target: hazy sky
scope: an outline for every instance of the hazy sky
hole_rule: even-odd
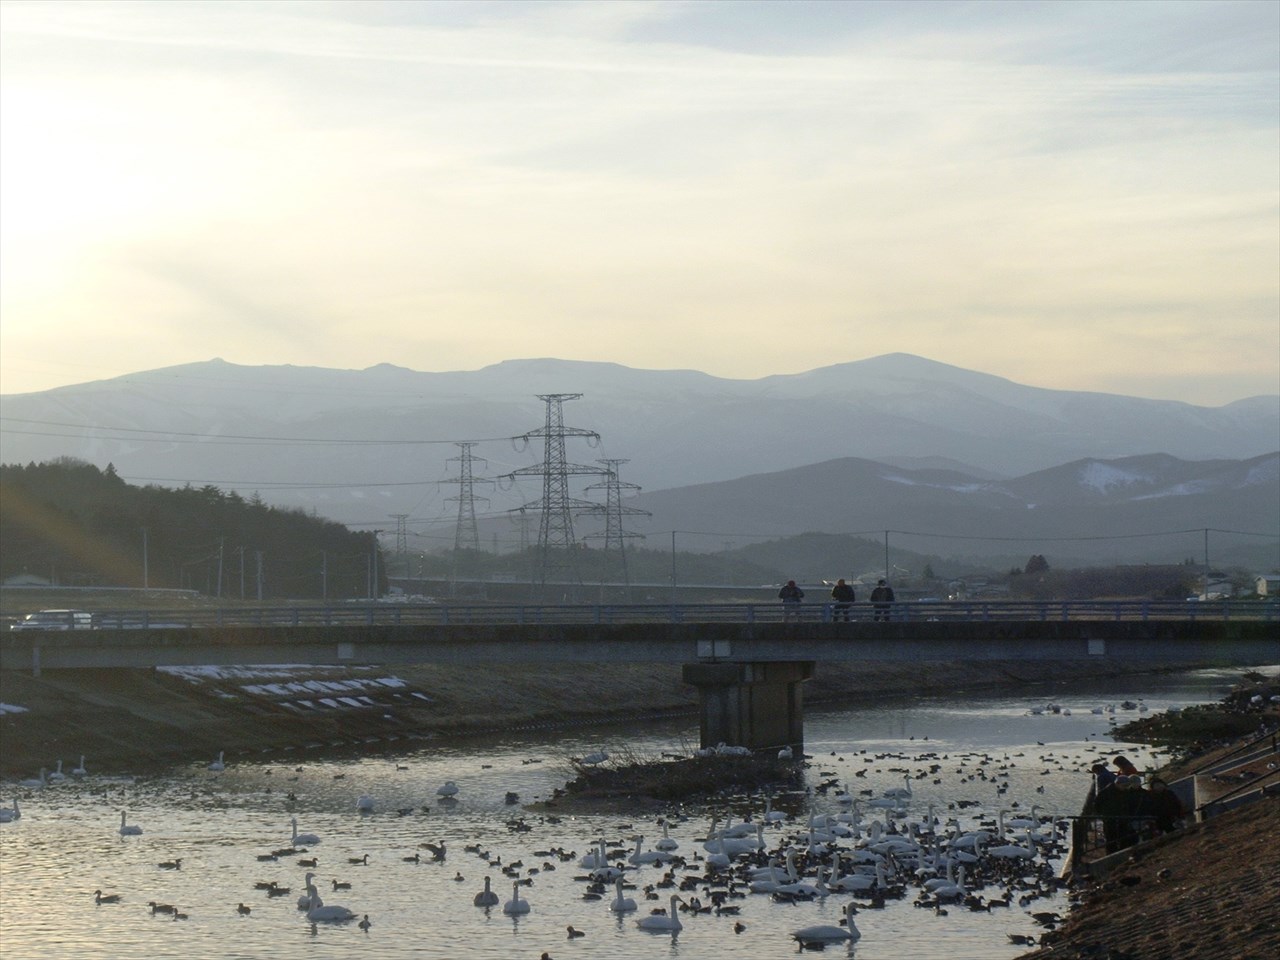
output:
[[[201,359],[359,368],[386,361],[421,370],[473,369],[508,358],[556,356],[754,379],[902,350],[1044,387],[1101,390],[1214,404],[1280,389],[1280,4],[1273,2],[476,2],[39,2],[0,3],[0,391],[25,392]]]

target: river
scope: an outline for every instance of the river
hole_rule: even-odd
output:
[[[402,751],[361,758],[326,757],[324,748],[209,771],[207,757],[159,776],[102,779],[91,773],[37,790],[0,783],[4,803],[18,796],[22,818],[0,826],[0,941],[5,958],[177,958],[307,960],[360,953],[381,958],[621,958],[782,958],[796,953],[793,929],[839,922],[848,893],[800,904],[781,904],[760,893],[730,900],[738,915],[680,914],[684,928],[675,936],[639,930],[635,922],[678,890],[659,890],[647,901],[643,887],[659,882],[664,868],[647,866],[629,871],[640,912],[620,917],[608,911],[609,899],[586,901],[578,861],[598,838],[651,848],[662,832],[653,812],[548,816],[506,802],[511,791],[524,803],[546,798],[571,775],[567,759],[604,748],[613,758],[688,751],[697,729],[685,720],[569,731],[514,731],[506,736],[462,741],[406,740]],[[809,784],[837,781],[868,800],[910,779],[909,817],[922,818],[928,806],[968,827],[1004,808],[1076,814],[1089,784],[1088,764],[1123,751],[1142,769],[1160,760],[1147,748],[1115,745],[1107,735],[1114,715],[1090,710],[1130,700],[1157,710],[1220,699],[1241,672],[1230,670],[1118,679],[991,695],[885,701],[862,707],[810,708],[806,721]],[[983,913],[953,903],[945,913],[914,907],[911,889],[905,898],[856,913],[857,944],[827,947],[826,953],[870,960],[908,956],[930,960],[998,960],[1024,952],[1006,936],[1040,934],[1031,911],[1067,912],[1063,893]],[[672,811],[669,832],[681,855],[699,854],[713,815],[735,817],[764,808],[761,800],[731,799]],[[765,834],[770,849],[806,841],[809,812],[841,813],[835,791],[777,797],[775,805],[797,816]],[[370,925],[309,923],[296,904],[312,856],[320,895],[370,920]],[[497,862],[520,861],[530,913],[514,918],[503,913],[513,883]],[[258,859],[290,844],[291,818],[321,841],[274,861]],[[488,875],[501,902],[487,911],[472,904]],[[152,912],[149,901],[175,905],[187,920]],[[456,800],[443,802],[435,791],[447,781],[457,782]],[[254,884],[273,881],[292,894],[272,898]],[[143,834],[120,836],[121,810]],[[434,861],[424,843],[446,845],[445,860]],[[357,812],[360,795],[373,797],[374,813]],[[120,896],[119,902],[96,904],[94,890]],[[491,856],[489,863],[464,848],[477,845]],[[1031,713],[1052,702],[1067,710]],[[1140,714],[1119,709],[1120,721]],[[864,809],[864,822],[883,811]],[[554,850],[575,852],[563,862]],[[568,938],[570,924],[585,936]],[[180,859],[178,870],[159,866]]]

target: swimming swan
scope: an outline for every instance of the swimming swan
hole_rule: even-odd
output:
[[[308,877],[307,889],[312,905],[307,911],[306,916],[311,923],[324,922],[342,922],[354,918],[355,914],[346,907],[338,905],[325,905],[315,887],[311,884],[310,879],[313,875],[309,873]]]
[[[637,907],[636,901],[631,898],[624,898],[623,893],[623,880],[620,878],[615,881],[616,896],[609,905],[609,911],[616,913],[622,913],[635,911]]]
[[[529,901],[520,899],[519,894],[519,883],[518,881],[513,884],[513,899],[505,903],[503,909],[504,914],[511,915],[518,915],[529,914],[531,907]]]
[[[206,766],[209,771],[220,772],[225,769],[224,758],[224,752],[220,750],[217,760],[211,762]]]
[[[676,933],[683,929],[683,925],[677,916],[677,905],[679,898],[673,894],[670,898],[670,907],[667,914],[652,914],[636,921],[637,927],[641,929],[656,932],[669,932]]]
[[[849,901],[844,910],[847,927],[828,925],[818,925],[802,928],[793,932],[792,937],[803,947],[809,944],[823,944],[845,942],[858,940],[861,935],[854,922],[853,916],[856,908],[854,901]]]
[[[499,902],[499,898],[497,894],[491,890],[491,878],[487,875],[484,879],[484,889],[476,894],[473,901],[474,905],[480,907],[489,907],[495,905]]]
[[[297,827],[297,818],[291,818],[292,834],[290,842],[292,846],[305,845],[312,845],[317,844],[321,841],[319,837],[313,834],[299,834]]]
[[[126,812],[121,810],[121,824],[119,830],[120,836],[129,836],[140,835],[144,832],[141,827],[137,825],[130,825],[126,823]]]

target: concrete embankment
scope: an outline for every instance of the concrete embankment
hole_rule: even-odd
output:
[[[697,714],[696,691],[681,682],[679,665],[596,665],[571,669],[481,664],[473,668],[426,665],[389,668],[297,667],[288,671],[289,690],[279,672],[186,674],[149,670],[48,671],[38,678],[15,671],[0,672],[0,702],[24,709],[0,714],[0,776],[31,775],[41,767],[87,755],[98,772],[131,772],[200,760],[224,750],[229,757],[284,755],[303,750],[375,749],[413,737],[484,735],[511,729],[608,723],[651,717]],[[1065,662],[869,664],[822,663],[804,691],[808,704],[854,702],[860,699],[1016,688],[1035,684],[1153,672],[1149,662]]]

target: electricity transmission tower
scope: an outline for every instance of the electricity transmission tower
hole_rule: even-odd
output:
[[[605,560],[601,568],[601,583],[610,578],[623,584],[624,593],[629,591],[629,578],[626,561],[625,542],[628,538],[644,538],[643,534],[628,531],[623,528],[623,516],[651,516],[650,511],[622,505],[623,490],[637,492],[642,488],[638,485],[621,481],[619,477],[619,468],[627,459],[607,458],[596,461],[604,465],[606,472],[605,482],[587,486],[586,491],[605,489],[606,495],[603,510],[605,517],[605,534],[585,536],[583,540],[604,539]]]
[[[396,521],[395,538],[395,557],[400,568],[400,576],[408,576],[407,545],[407,522],[408,514],[391,514],[390,517]]]
[[[464,548],[479,552],[480,547],[475,508],[476,501],[489,502],[487,498],[475,495],[474,486],[477,481],[472,468],[476,460],[486,463],[482,458],[475,457],[471,450],[475,442],[456,442],[461,451],[460,457],[449,458],[448,463],[459,462],[459,476],[445,481],[459,484],[459,495],[445,498],[445,502],[457,502],[458,508],[452,566],[451,592],[455,592],[458,572],[460,553]],[[480,482],[489,482],[481,478]]]
[[[546,405],[545,425],[516,438],[525,442],[540,438],[544,446],[544,457],[541,463],[514,471],[506,476],[511,480],[523,476],[536,476],[542,479],[542,498],[524,505],[524,509],[536,509],[541,512],[537,545],[538,567],[534,575],[534,589],[545,594],[549,584],[561,584],[569,594],[576,593],[582,583],[576,563],[572,512],[598,510],[598,504],[572,498],[569,492],[569,477],[585,475],[598,476],[604,472],[600,468],[571,463],[566,459],[565,440],[570,437],[585,438],[592,447],[599,443],[599,434],[591,430],[564,426],[562,403],[583,396],[576,393],[537,395]]]

